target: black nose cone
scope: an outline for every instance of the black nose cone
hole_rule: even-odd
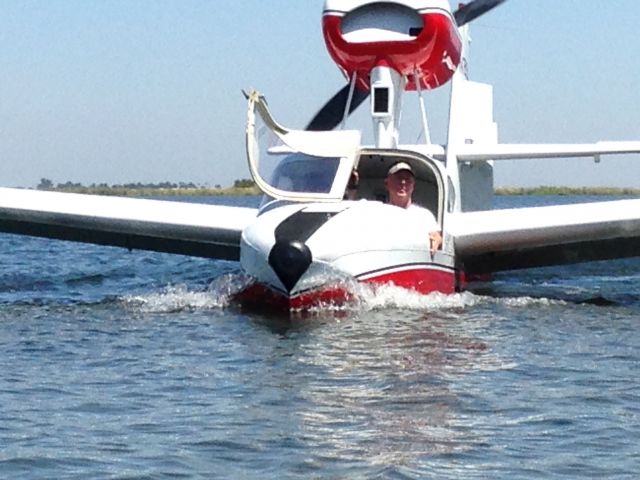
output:
[[[299,279],[305,272],[311,263],[312,259],[311,251],[305,243],[298,240],[278,240],[272,248],[269,254],[269,263],[289,293]]]

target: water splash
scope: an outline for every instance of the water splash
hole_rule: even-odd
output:
[[[500,298],[468,292],[449,294],[435,292],[427,295],[390,284],[370,284],[360,283],[353,279],[347,280],[342,279],[337,285],[351,293],[352,300],[346,303],[324,303],[310,309],[309,313],[320,313],[328,311],[345,312],[358,312],[394,309],[409,310],[424,312],[432,312],[448,310],[462,310],[482,305],[493,305],[497,304],[512,308],[526,308],[532,306],[547,306],[567,303],[560,300],[554,300],[547,298],[536,298],[525,296]]]
[[[184,284],[167,286],[160,292],[139,295],[125,296],[122,300],[126,307],[144,313],[171,313],[185,311],[217,310],[229,307],[235,294],[245,287],[248,281],[245,275],[230,273],[221,276],[212,281],[206,290],[193,290]]]
[[[225,302],[223,298],[218,298],[206,292],[191,291],[184,285],[172,285],[166,287],[160,292],[139,295],[125,296],[122,301],[126,308],[143,313],[172,313],[184,311],[215,309],[224,308]]]
[[[466,309],[482,305],[500,304],[510,308],[526,308],[532,306],[547,306],[566,302],[546,298],[518,297],[507,297],[499,298],[468,292],[445,294],[436,292],[426,295],[390,284],[381,285],[360,283],[354,279],[343,278],[332,285],[349,292],[350,301],[324,302],[304,311],[310,314],[339,313],[347,314],[381,310],[398,309],[425,312]],[[225,274],[213,280],[205,290],[195,290],[184,284],[169,285],[158,292],[126,296],[121,299],[126,308],[143,313],[171,313],[185,311],[219,310],[229,308],[234,305],[236,295],[250,284],[251,278],[242,273],[235,272]]]

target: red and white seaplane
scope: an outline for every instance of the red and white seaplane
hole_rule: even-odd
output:
[[[493,162],[504,159],[597,157],[607,154],[640,153],[640,142],[603,142],[592,144],[555,145],[499,144],[493,116],[492,87],[467,79],[468,23],[505,0],[476,0],[453,11],[447,0],[325,0],[322,29],[329,53],[349,82],[320,111],[305,130],[290,130],[278,124],[270,114],[265,99],[255,91],[248,93],[247,154],[252,177],[265,195],[260,207],[255,209],[0,188],[0,231],[53,238],[240,261],[242,268],[253,280],[238,296],[249,303],[272,303],[287,308],[302,309],[320,302],[350,298],[343,279],[374,283],[389,283],[422,293],[458,291],[476,277],[498,271],[640,255],[640,200],[631,200],[492,211]],[[434,254],[429,250],[427,226],[413,222],[406,210],[385,203],[384,180],[390,167],[401,161],[411,166],[416,182],[413,202],[433,212],[443,236],[442,246]],[[431,144],[422,94],[451,82],[450,114],[446,146]],[[424,144],[399,145],[399,125],[403,92],[415,92],[423,114]],[[359,130],[334,129],[369,96],[375,143],[363,146]],[[356,199],[345,199],[345,191],[354,170],[360,175]]]

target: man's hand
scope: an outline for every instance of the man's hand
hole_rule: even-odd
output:
[[[434,231],[429,233],[430,250],[432,256],[434,255],[437,250],[441,247],[442,243],[442,237],[441,233],[437,231]]]

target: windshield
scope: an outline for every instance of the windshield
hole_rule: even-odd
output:
[[[335,157],[319,157],[297,153],[288,155],[278,162],[270,181],[271,185],[279,189],[294,192],[330,193],[340,163],[340,159]]]
[[[342,199],[346,185],[353,167],[358,151],[360,138],[359,131],[335,131],[315,132],[286,129],[275,122],[268,111],[265,100],[253,91],[249,96],[249,106],[247,130],[247,153],[251,174],[258,187],[271,198],[295,201],[325,201]]]

